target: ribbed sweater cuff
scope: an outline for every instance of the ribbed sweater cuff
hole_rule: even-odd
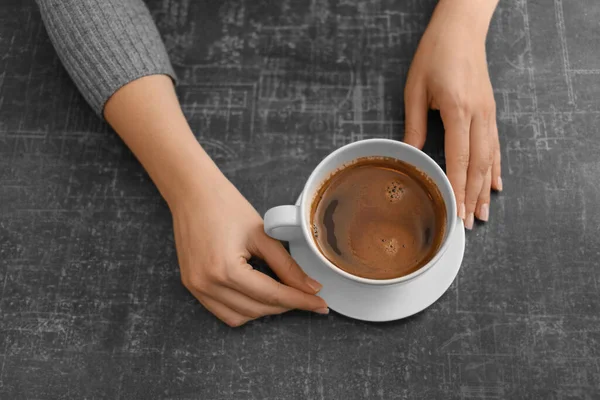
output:
[[[110,97],[120,88],[132,81],[144,76],[162,74],[170,76],[175,83],[176,77],[163,43],[147,8],[141,0],[37,0],[48,33],[64,66],[84,97],[99,116],[103,117],[104,106]]]

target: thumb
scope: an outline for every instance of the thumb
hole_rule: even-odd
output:
[[[254,238],[256,255],[266,261],[269,266],[281,280],[285,284],[309,294],[315,294],[322,288],[321,284],[308,276],[306,274],[295,261],[280,242],[268,236],[264,233],[261,233]]]
[[[424,89],[419,88],[410,90],[405,93],[405,125],[404,142],[419,149],[422,149],[425,143],[427,132],[427,120],[428,106],[426,93]]]

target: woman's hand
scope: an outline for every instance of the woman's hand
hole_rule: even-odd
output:
[[[410,68],[405,89],[405,142],[419,148],[423,147],[426,138],[428,109],[439,109],[445,129],[445,146],[447,174],[456,195],[459,217],[465,221],[466,228],[472,229],[475,216],[484,221],[488,220],[491,188],[502,190],[499,141],[496,120],[496,107],[486,61],[485,41],[491,17],[498,0],[482,0],[476,3],[469,0],[440,0],[419,45]]]
[[[106,105],[104,113],[107,120],[138,158],[169,205],[172,213],[177,251],[183,283],[206,308],[230,326],[237,326],[264,315],[281,313],[292,308],[328,314],[326,301],[315,295],[322,285],[306,276],[280,243],[264,234],[262,218],[226,178],[202,148],[194,136],[182,112],[170,79],[162,75],[152,75],[135,80],[117,91]],[[252,268],[247,262],[251,255],[263,258],[281,279],[280,283]]]
[[[291,309],[299,309],[328,314],[326,302],[315,295],[322,286],[306,275],[290,256],[281,243],[267,236],[264,231],[262,219],[249,203],[225,177],[218,173],[210,183],[205,175],[198,195],[184,196],[171,207],[174,221],[174,231],[182,281],[188,290],[210,311],[230,326],[238,326],[262,316],[282,313]],[[253,268],[247,262],[252,255],[265,260],[283,283],[278,282]]]

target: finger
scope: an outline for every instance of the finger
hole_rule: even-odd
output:
[[[446,108],[441,107],[440,112],[445,130],[445,140],[446,170],[449,180],[452,185],[456,198],[458,215],[461,219],[465,220],[465,196],[470,149],[469,146],[470,117],[464,112],[458,109]]]
[[[475,115],[471,123],[470,142],[470,153],[465,200],[466,213],[465,226],[468,229],[472,229],[474,221],[474,215],[478,199],[481,192],[486,175],[491,165],[491,153],[489,141],[489,120],[480,115]]]
[[[405,125],[404,142],[419,149],[422,149],[425,143],[427,132],[427,115],[428,111],[427,94],[425,89],[422,85],[405,91]]]
[[[267,236],[264,232],[259,232],[255,237],[255,255],[263,259],[285,284],[309,294],[314,294],[320,291],[322,287],[320,283],[306,275],[306,274],[298,265],[280,242]]]
[[[251,319],[255,319],[267,315],[280,314],[290,310],[282,307],[273,306],[259,302],[247,296],[228,287],[222,286],[217,286],[214,291],[214,293],[209,293],[208,296],[226,306],[236,312]]]
[[[231,327],[237,327],[242,325],[252,319],[235,311],[213,299],[209,297],[200,295],[197,293],[193,293],[194,295],[200,302],[204,307],[222,321]]]
[[[494,153],[492,167],[492,188],[498,191],[502,191],[501,166],[501,155],[499,137],[496,118],[495,114],[492,121],[491,132],[491,139],[494,149]]]
[[[489,215],[489,209],[491,188],[492,176],[492,168],[490,167],[486,175],[478,200],[476,210],[476,215],[479,220],[484,221],[488,221]]]
[[[230,284],[237,290],[258,301],[268,305],[286,308],[287,309],[298,309],[315,312],[323,314],[327,314],[329,310],[325,301],[318,296],[309,294],[276,281],[259,271],[250,268],[241,270],[232,276]]]

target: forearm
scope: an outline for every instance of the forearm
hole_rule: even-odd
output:
[[[210,187],[223,182],[225,178],[202,148],[194,136],[181,109],[170,79],[163,75],[155,75],[139,79],[128,84],[114,94],[106,104],[104,116],[145,168],[171,208],[181,199],[193,199],[208,192]]]
[[[182,112],[173,87],[174,74],[166,51],[149,12],[142,0],[36,0],[49,35],[64,65],[82,94],[98,115],[104,117],[120,136],[145,168],[163,196],[172,208],[180,199],[192,200],[210,193],[209,188],[217,183],[228,182],[196,140]]]

